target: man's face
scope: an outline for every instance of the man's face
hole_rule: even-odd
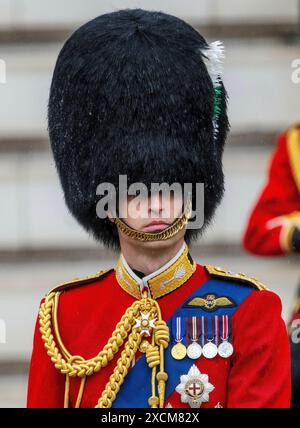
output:
[[[124,201],[120,203],[119,212],[120,217],[124,220],[126,224],[136,230],[144,232],[161,232],[174,222],[174,220],[182,215],[183,203],[182,195],[177,193],[172,192],[168,193],[156,192],[148,196],[138,198],[135,196],[130,196]],[[185,228],[184,228],[173,237],[165,241],[150,241],[152,242],[134,241],[139,245],[153,248],[165,246],[172,244],[183,237],[185,233]],[[133,240],[119,231],[120,240]]]

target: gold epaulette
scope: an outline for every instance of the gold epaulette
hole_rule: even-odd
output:
[[[115,269],[111,268],[109,269],[99,271],[92,275],[81,278],[74,278],[73,280],[61,283],[49,291],[48,295],[52,292],[61,291],[71,288],[87,284],[99,279]]]
[[[283,132],[285,134],[294,129],[299,129],[300,127],[300,122],[296,122],[294,123],[289,125]]]
[[[288,157],[290,165],[291,170],[294,180],[299,192],[300,192],[300,173],[299,169],[300,151],[300,127],[291,127],[287,133],[286,140],[287,149]]]
[[[221,277],[221,278],[226,280],[230,280],[244,284],[249,285],[259,290],[269,290],[266,286],[254,277],[249,277],[245,274],[241,272],[237,273],[234,273],[230,271],[227,271],[219,267],[211,265],[205,265],[204,267],[209,274],[214,277]]]

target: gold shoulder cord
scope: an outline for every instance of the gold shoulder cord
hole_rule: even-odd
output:
[[[80,407],[85,385],[86,377],[98,372],[110,362],[123,344],[127,340],[114,369],[95,407],[100,408],[110,408],[128,372],[132,360],[138,349],[146,353],[146,359],[149,366],[152,370],[151,384],[152,388],[152,394],[148,401],[149,405],[153,408],[164,408],[165,386],[168,376],[164,369],[164,350],[168,345],[170,335],[168,326],[162,319],[159,305],[156,301],[148,297],[146,291],[143,298],[134,302],[125,312],[104,348],[93,358],[86,360],[80,355],[71,355],[62,342],[58,327],[57,316],[60,291],[52,291],[46,297],[40,308],[39,315],[40,330],[44,344],[48,354],[56,369],[66,376],[64,400],[64,408],[69,407],[69,399],[70,377],[81,377],[80,389],[76,401],[75,408]],[[152,335],[151,345],[147,340],[142,342],[143,334]],[[157,372],[158,365],[160,370]]]

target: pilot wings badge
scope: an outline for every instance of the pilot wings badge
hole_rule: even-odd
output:
[[[183,306],[189,308],[194,308],[199,307],[206,311],[211,312],[215,311],[219,308],[227,308],[236,306],[236,304],[231,298],[224,296],[218,296],[215,294],[209,293],[203,296],[196,296],[188,300]]]

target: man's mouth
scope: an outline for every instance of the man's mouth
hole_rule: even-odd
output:
[[[143,228],[144,231],[151,232],[160,231],[168,227],[170,225],[162,221],[153,221]]]

